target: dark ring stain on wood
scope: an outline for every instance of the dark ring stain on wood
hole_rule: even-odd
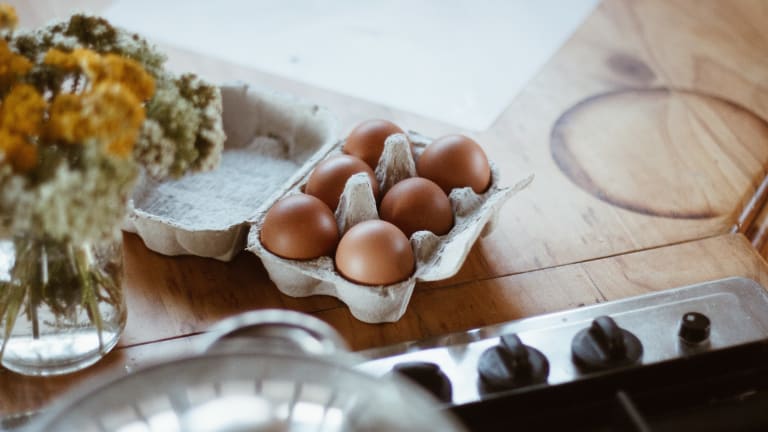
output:
[[[757,120],[768,130],[768,121],[750,109],[736,102],[714,95],[691,89],[664,87],[653,87],[649,88],[628,88],[610,91],[593,95],[580,101],[562,113],[554,123],[550,135],[550,150],[553,160],[561,171],[574,183],[582,189],[604,202],[627,210],[646,215],[680,219],[706,219],[720,216],[717,212],[710,210],[695,211],[664,209],[658,209],[646,203],[626,197],[611,195],[598,185],[590,175],[587,168],[580,165],[578,159],[569,146],[565,130],[577,112],[587,109],[592,105],[599,103],[605,99],[624,94],[653,95],[669,96],[674,93],[690,95],[710,99],[727,106],[736,111],[741,112]]]
[[[618,74],[643,83],[650,83],[656,79],[656,75],[654,72],[645,62],[638,58],[629,54],[621,53],[617,53],[608,57],[607,62],[608,66],[615,72]]]

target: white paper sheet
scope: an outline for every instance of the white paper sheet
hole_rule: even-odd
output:
[[[106,12],[106,17],[114,23],[156,40],[259,69],[274,74],[418,114],[471,130],[486,130],[514,97],[590,13],[599,0],[373,0],[369,1],[353,0],[117,0]]]

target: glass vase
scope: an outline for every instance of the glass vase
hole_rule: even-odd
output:
[[[81,244],[27,235],[16,235],[0,239],[0,363],[6,368],[21,374],[43,376],[64,374],[82,369],[96,362],[115,346],[125,326],[126,310],[121,284],[122,276],[122,240],[119,235],[114,238]]]

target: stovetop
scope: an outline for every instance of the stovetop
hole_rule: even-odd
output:
[[[764,288],[756,282],[745,278],[729,278],[601,304],[519,320],[456,334],[361,352],[368,360],[357,367],[376,375],[385,375],[397,370],[425,386],[447,404],[457,406],[474,403],[505,392],[559,385],[588,379],[601,374],[651,365],[757,341],[768,338],[768,296]]]

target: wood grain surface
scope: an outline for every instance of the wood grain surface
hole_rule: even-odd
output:
[[[514,275],[435,288],[419,287],[412,298],[412,306],[398,323],[376,325],[366,324],[353,319],[341,304],[311,312],[339,330],[354,350],[358,350],[431,337],[555,311],[563,310],[730,276],[745,276],[768,286],[768,273],[765,261],[742,234],[726,234],[720,236],[644,251]],[[35,410],[60,397],[65,397],[68,391],[80,392],[92,386],[157,362],[195,353],[196,336],[183,336],[150,343],[134,344],[125,343],[91,368],[71,375],[49,378],[24,377],[0,369],[0,415]],[[194,325],[212,322],[215,317],[205,313],[202,308],[186,318]],[[262,298],[280,297],[275,287],[265,287]],[[302,310],[298,304],[279,306]]]
[[[759,253],[765,257],[768,257],[768,207],[764,206],[757,213],[753,222],[745,232],[745,234],[750,240],[753,246],[757,249]]]
[[[364,119],[379,117],[431,136],[460,132],[476,138],[500,169],[504,180],[510,183],[533,171],[536,177],[532,185],[503,207],[498,231],[476,244],[460,272],[453,279],[418,285],[405,316],[395,324],[370,325],[356,321],[339,301],[326,297],[295,299],[279,294],[256,257],[244,252],[228,263],[193,257],[165,257],[148,250],[137,236],[125,234],[126,290],[130,318],[119,348],[90,370],[60,378],[26,378],[0,370],[0,415],[37,408],[68,390],[81,388],[89,378],[119,375],[163,357],[191,353],[193,336],[217,320],[245,310],[274,307],[310,312],[334,325],[356,350],[421,338],[737,274],[768,283],[765,263],[745,235],[728,233],[734,228],[756,239],[768,217],[761,209],[763,198],[749,204],[766,177],[768,155],[768,3],[761,0],[605,0],[486,131],[464,131],[440,122],[281,78],[231,63],[164,45],[172,70],[196,72],[216,82],[240,80],[288,92],[329,107],[338,116],[342,134]],[[104,10],[110,0],[15,0],[22,23],[33,27],[75,9]]]

